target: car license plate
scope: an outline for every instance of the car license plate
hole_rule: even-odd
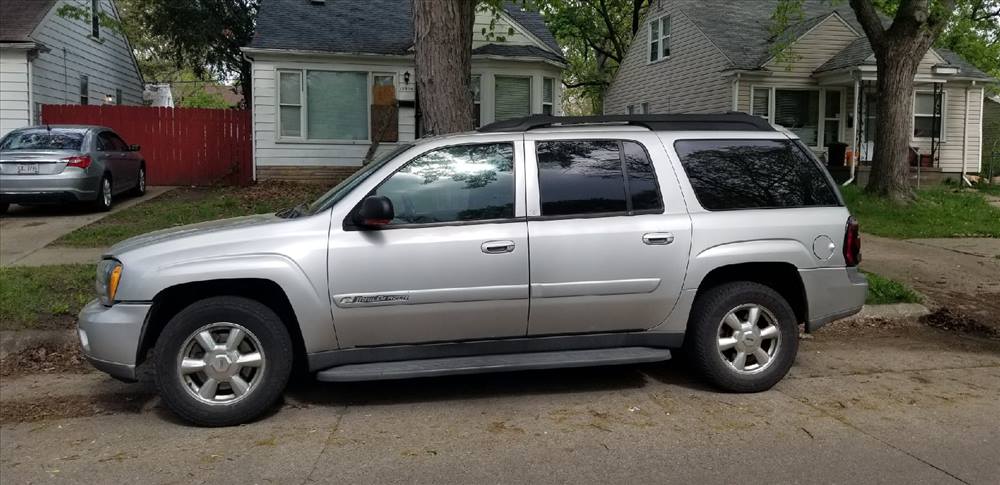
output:
[[[39,174],[39,169],[38,164],[18,164],[16,167],[16,174]]]

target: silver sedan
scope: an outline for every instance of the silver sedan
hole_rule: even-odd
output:
[[[28,204],[61,202],[90,204],[97,210],[109,210],[115,197],[128,192],[142,196],[146,187],[146,165],[137,145],[129,145],[111,129],[97,126],[65,125],[24,127],[10,132],[0,142],[0,213],[5,212],[10,204]]]

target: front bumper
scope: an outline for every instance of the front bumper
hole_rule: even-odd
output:
[[[0,175],[0,202],[13,203],[35,203],[81,201],[89,201],[97,198],[101,175],[88,173],[84,171],[72,170],[58,174],[48,175]]]
[[[799,270],[807,298],[808,312],[808,318],[806,322],[806,331],[811,332],[833,321],[858,313],[863,307],[867,294],[868,287],[867,278],[856,267],[843,267],[839,268],[823,268]]]
[[[150,303],[119,303],[109,307],[103,305],[96,299],[86,305],[80,313],[78,321],[78,335],[86,358],[97,368],[119,379],[134,381],[137,355],[143,327],[151,307]]]

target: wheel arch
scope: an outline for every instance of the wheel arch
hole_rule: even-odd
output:
[[[791,306],[799,323],[808,321],[808,302],[803,282],[796,265],[786,261],[760,261],[742,263],[728,264],[711,269],[699,282],[695,296],[695,300],[709,290],[723,284],[738,281],[751,281],[767,286],[779,293]]]
[[[294,366],[304,368],[306,361],[306,348],[299,321],[291,302],[283,288],[272,280],[261,278],[240,278],[197,281],[178,284],[164,289],[153,298],[152,305],[143,327],[137,349],[136,364],[141,364],[145,359],[169,321],[184,308],[198,301],[217,296],[239,296],[255,300],[265,305],[277,314],[287,329],[292,339],[294,352]]]

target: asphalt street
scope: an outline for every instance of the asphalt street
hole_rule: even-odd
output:
[[[4,483],[465,483],[998,483],[1000,441],[1000,343],[940,331],[915,322],[856,321],[836,324],[801,342],[800,356],[790,375],[771,391],[749,395],[720,394],[703,386],[680,359],[662,364],[350,384],[295,383],[280,408],[256,423],[233,428],[205,429],[184,425],[162,408],[148,384],[124,385],[97,373],[34,375],[5,379],[0,387],[4,421],[0,430],[0,474]]]

